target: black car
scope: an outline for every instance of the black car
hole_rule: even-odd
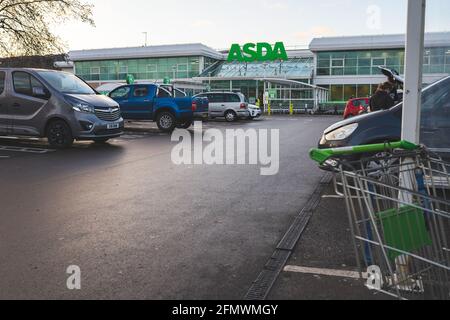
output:
[[[337,123],[325,130],[324,134],[319,144],[319,148],[323,149],[328,148],[344,147],[377,143],[393,142],[401,140],[403,103],[400,103],[390,109],[376,112],[359,116]],[[433,151],[438,153],[445,158],[450,158],[450,77],[447,77],[429,86],[423,90],[422,99],[421,142]]]

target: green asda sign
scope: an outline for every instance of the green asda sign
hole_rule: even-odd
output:
[[[284,60],[288,60],[288,58],[285,47],[283,42],[278,42],[273,46],[268,43],[248,43],[242,46],[242,47],[238,44],[233,44],[230,50],[228,57],[228,62],[236,61],[243,62],[266,61]]]

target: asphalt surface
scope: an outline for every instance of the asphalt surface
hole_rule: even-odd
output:
[[[206,123],[205,128],[280,129],[280,173],[274,176],[260,176],[260,166],[176,166],[171,162],[172,143],[169,136],[153,130],[146,131],[141,128],[105,145],[82,142],[67,150],[50,151],[43,140],[0,139],[0,299],[242,299],[286,231],[317,185],[323,174],[308,157],[308,150],[315,146],[324,128],[337,121],[338,117],[290,117],[286,116],[228,125],[223,122]],[[82,274],[82,290],[71,291],[66,288],[66,268],[71,265],[80,266]]]

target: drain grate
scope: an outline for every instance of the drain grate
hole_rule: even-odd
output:
[[[281,273],[307,226],[315,210],[318,206],[321,200],[321,195],[324,189],[332,180],[332,174],[326,174],[321,180],[319,185],[309,199],[305,206],[300,213],[295,219],[270,259],[267,263],[262,271],[252,285],[245,297],[245,300],[256,301],[261,301],[267,298],[280,273]]]
[[[260,274],[246,295],[245,300],[256,301],[261,301],[266,299],[278,276],[281,272],[283,268],[286,264],[292,252],[281,250],[276,250],[271,258],[266,265],[264,269]]]

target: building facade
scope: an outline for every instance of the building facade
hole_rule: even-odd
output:
[[[175,83],[190,93],[195,93],[208,90],[221,91],[238,91],[244,93],[251,102],[262,101],[264,94],[269,91],[272,104],[281,110],[293,106],[300,109],[316,107],[320,103],[328,101],[335,104],[342,104],[352,97],[369,97],[379,84],[386,80],[377,67],[384,66],[394,69],[400,74],[404,74],[405,52],[405,35],[378,35],[378,36],[328,37],[313,39],[308,49],[287,48],[288,61],[280,61],[230,62],[226,59],[228,51],[218,51],[201,44],[191,44],[74,51],[69,53],[70,60],[74,65],[74,72],[95,87],[107,83],[123,83],[128,75],[132,74],[137,81],[163,82],[168,80]],[[450,74],[450,32],[445,33],[431,33],[426,35],[424,59],[424,83],[429,84]]]
[[[379,83],[385,81],[385,77],[380,74],[379,66],[385,66],[395,70],[403,76],[405,65],[405,35],[382,35],[380,36],[340,37],[330,38],[318,38],[313,40],[310,45],[310,49],[315,55],[315,67],[314,83],[330,90],[330,101],[346,101],[351,97],[366,97],[372,95]],[[424,84],[429,84],[450,74],[450,33],[431,33],[426,35],[423,72],[424,76]]]
[[[70,60],[74,61],[74,71],[76,74],[95,86],[105,83],[114,82],[123,82],[130,73],[137,81],[161,81],[165,79],[178,80],[186,80],[195,78],[206,68],[224,57],[215,50],[201,44],[187,44],[185,45],[174,45],[128,48],[104,49],[93,50],[71,51],[69,54]]]

